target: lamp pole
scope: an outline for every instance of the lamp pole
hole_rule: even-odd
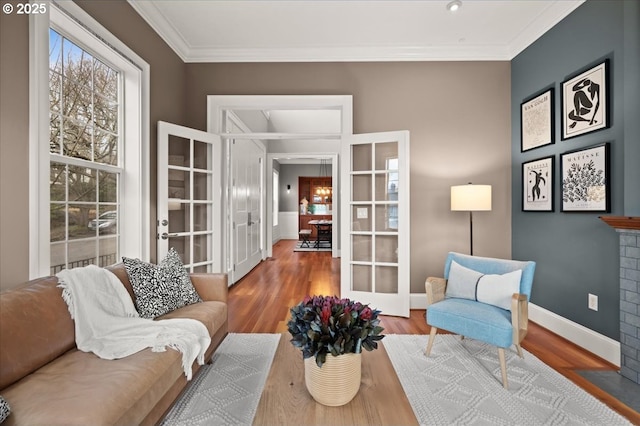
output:
[[[469,211],[470,219],[470,255],[473,255],[473,212],[471,211]]]

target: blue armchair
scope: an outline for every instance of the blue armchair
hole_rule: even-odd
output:
[[[444,271],[444,278],[428,277],[425,283],[427,302],[427,310],[426,321],[431,327],[426,353],[429,357],[438,328],[440,328],[461,336],[482,341],[498,347],[498,356],[500,362],[503,386],[508,388],[504,349],[515,344],[519,357],[524,357],[520,344],[527,332],[528,322],[528,303],[531,292],[536,263],[532,261],[519,261],[473,256],[451,252],[447,256]]]

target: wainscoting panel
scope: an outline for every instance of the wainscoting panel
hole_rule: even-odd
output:
[[[298,211],[281,211],[278,216],[279,224],[279,239],[298,239]],[[275,234],[274,239],[275,241]]]

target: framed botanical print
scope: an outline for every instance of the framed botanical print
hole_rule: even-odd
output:
[[[550,88],[524,101],[521,105],[521,152],[527,151],[536,148],[554,143],[554,88]]]
[[[562,104],[562,130],[561,134],[562,140],[610,127],[609,112],[609,58],[597,65],[570,78],[561,84]]]
[[[561,154],[562,198],[562,212],[610,212],[610,185],[609,154],[610,144],[607,142],[602,144]]]
[[[551,156],[522,163],[522,210],[527,211],[550,212],[554,212],[554,199],[553,190],[554,186],[555,156]]]

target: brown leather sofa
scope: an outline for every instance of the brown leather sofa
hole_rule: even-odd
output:
[[[79,351],[75,345],[74,325],[55,276],[28,281],[24,286],[0,294],[0,394],[8,401],[12,412],[3,425],[148,425],[157,423],[168,410],[187,384],[182,365],[182,354],[170,348],[161,353],[147,349],[119,360],[104,360],[91,353]],[[214,351],[227,334],[227,277],[223,274],[191,274],[191,281],[204,302],[182,307],[159,318],[192,318],[203,322],[209,330],[212,340],[204,359],[209,361]],[[135,300],[124,266],[121,264],[108,268],[117,275]],[[194,378],[199,366],[194,362]]]

